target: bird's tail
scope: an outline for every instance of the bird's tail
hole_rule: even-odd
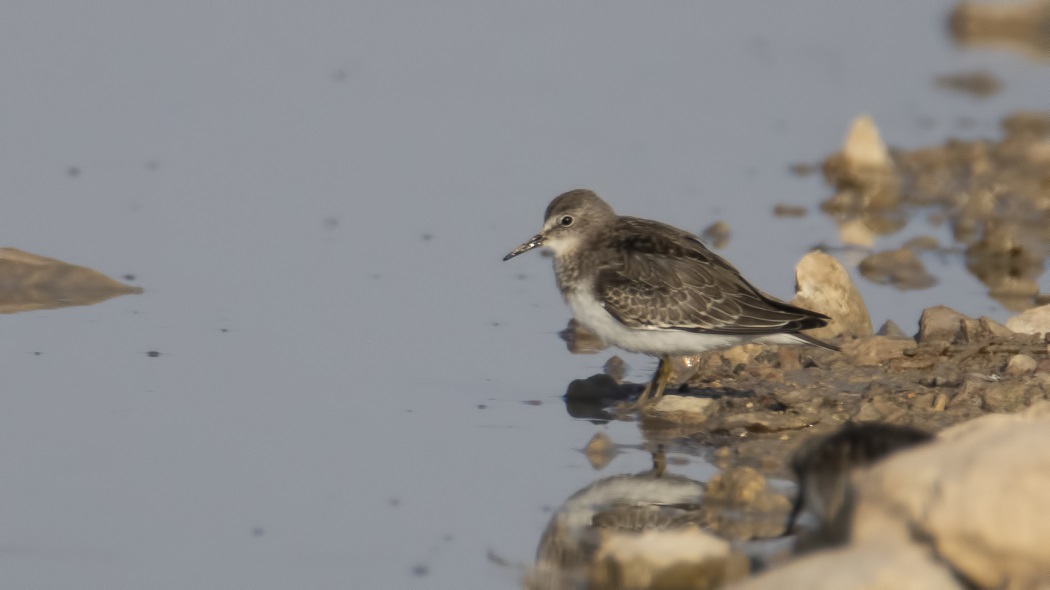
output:
[[[841,352],[841,348],[837,346],[812,337],[802,333],[795,333],[791,335],[801,342],[837,352]]]

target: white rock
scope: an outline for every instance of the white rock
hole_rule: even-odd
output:
[[[653,418],[681,424],[692,424],[706,421],[718,407],[716,399],[674,395],[664,395],[652,406],[644,408],[645,418]]]
[[[1037,361],[1031,357],[1026,355],[1018,354],[1013,356],[1008,360],[1005,372],[1009,375],[1023,375],[1035,372],[1038,365]]]
[[[1029,309],[1008,319],[1005,326],[1014,332],[1030,334],[1043,334],[1050,331],[1050,304]]]
[[[1050,511],[1046,510],[1050,499],[1050,404],[1040,404],[1019,415],[988,415],[944,431],[938,442],[896,454],[858,478],[858,502],[853,524],[853,541],[858,543],[900,535],[928,539],[939,556],[980,587],[1029,587],[1050,577]]]
[[[814,251],[805,255],[796,266],[796,294],[790,303],[830,316],[833,321],[826,327],[807,331],[809,335],[819,338],[830,338],[843,335],[860,336],[867,336],[873,333],[870,317],[863,299],[844,268],[837,260],[828,254]]]
[[[654,580],[672,568],[702,567],[711,569],[710,577],[722,579],[730,551],[730,543],[692,526],[686,529],[663,531],[652,530],[641,533],[613,533],[604,538],[596,554],[590,577],[593,587],[646,588],[651,586]]]

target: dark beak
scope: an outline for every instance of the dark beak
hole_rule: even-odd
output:
[[[541,246],[545,243],[545,238],[543,234],[537,234],[521,245],[512,251],[503,258],[504,262],[519,255]]]

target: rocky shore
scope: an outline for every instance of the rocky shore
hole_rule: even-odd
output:
[[[601,480],[572,497],[552,518],[526,587],[679,588],[1050,588],[1050,522],[1042,507],[1050,496],[1050,304],[1035,280],[1043,271],[1050,235],[1050,115],[1021,112],[1003,119],[1004,138],[908,152],[886,148],[869,117],[856,120],[842,151],[829,157],[821,167],[835,192],[822,207],[841,224],[844,240],[893,231],[918,210],[951,225],[957,245],[943,246],[932,240],[914,240],[899,250],[870,253],[858,266],[863,277],[907,290],[935,283],[915,253],[932,249],[962,252],[969,270],[988,286],[989,295],[1017,313],[1004,323],[939,306],[926,309],[910,331],[887,321],[875,331],[863,300],[845,268],[825,251],[810,252],[797,265],[795,303],[832,316],[833,322],[812,335],[841,345],[841,353],[810,347],[744,346],[677,359],[668,395],[637,413],[617,410],[618,403],[636,396],[643,385],[623,382],[623,362],[613,355],[604,373],[571,383],[564,397],[570,414],[595,420],[635,420],[656,460],[650,472]],[[698,455],[722,470],[704,485],[668,473],[664,454]],[[562,335],[575,352],[600,352],[603,344],[571,323]],[[785,529],[800,477],[809,488],[798,528]],[[599,461],[604,443],[596,438],[587,455]]]

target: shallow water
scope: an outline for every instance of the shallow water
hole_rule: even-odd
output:
[[[594,187],[623,213],[662,219],[696,231],[724,219],[734,234],[723,252],[763,289],[786,298],[792,292],[794,263],[811,245],[837,242],[837,227],[815,207],[830,191],[817,176],[798,178],[787,169],[835,151],[855,114],[872,112],[888,144],[911,148],[959,137],[998,136],[998,118],[1014,109],[1046,107],[1046,67],[1009,53],[958,51],[944,35],[944,3],[647,4],[583,5],[314,4],[291,11],[288,4],[131,6],[121,3],[56,5],[24,2],[0,7],[0,145],[3,245],[84,265],[146,289],[99,305],[4,315],[0,352],[4,379],[0,402],[0,587],[431,588],[514,587],[521,572],[489,561],[489,550],[517,565],[530,563],[551,510],[594,479],[649,467],[636,426],[572,420],[558,399],[571,379],[596,373],[609,355],[570,356],[556,335],[569,316],[554,287],[548,260],[534,254],[503,265],[499,258],[538,229],[547,200],[568,187]],[[944,303],[971,315],[1007,316],[958,260],[924,259],[940,286],[914,293],[858,281],[876,324],[892,318],[908,330],[924,306]],[[1004,91],[985,101],[937,89],[936,75],[987,67],[1003,80]],[[579,449],[601,428],[628,449],[597,474]],[[806,218],[774,219],[776,203],[807,206]],[[711,469],[696,458],[675,472],[702,480]],[[642,379],[653,367],[644,357],[630,356],[631,378]],[[889,247],[928,230],[920,225],[877,244]]]

